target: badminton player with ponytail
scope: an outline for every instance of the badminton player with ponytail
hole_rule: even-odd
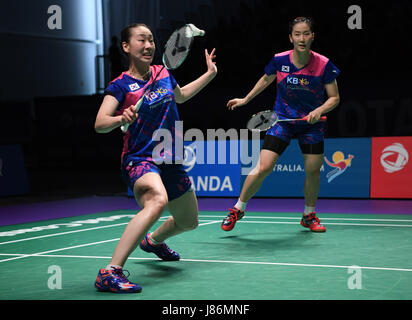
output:
[[[247,104],[272,83],[276,78],[277,82],[277,94],[272,118],[278,117],[279,121],[267,129],[257,166],[250,172],[243,185],[239,199],[221,224],[221,228],[226,231],[232,230],[236,222],[244,216],[247,203],[260,188],[264,180],[272,171],[277,161],[289,144],[291,138],[298,138],[301,151],[303,155],[305,171],[304,190],[305,205],[301,225],[315,232],[325,232],[326,228],[321,223],[315,212],[320,182],[320,169],[323,163],[325,114],[335,108],[340,101],[336,78],[340,72],[328,58],[311,50],[311,45],[314,40],[313,23],[310,18],[298,17],[289,24],[289,39],[293,46],[292,50],[276,54],[270,61],[264,69],[265,73],[258,81],[246,97],[239,99],[231,99],[226,106],[231,110]],[[258,126],[267,121],[258,120],[253,122]],[[303,119],[307,121],[290,121],[285,119]],[[327,97],[323,97],[325,92]]]
[[[128,293],[139,292],[143,289],[137,284],[129,281],[123,271],[123,267],[130,254],[139,246],[144,251],[155,254],[161,259],[167,261],[176,261],[180,259],[179,254],[168,247],[164,241],[171,237],[196,228],[198,224],[198,209],[196,197],[187,174],[174,153],[175,148],[166,149],[162,152],[155,152],[157,146],[160,142],[156,138],[156,130],[165,129],[171,133],[173,146],[180,133],[175,133],[175,122],[179,120],[177,103],[183,103],[195,95],[207,85],[217,74],[217,68],[214,61],[215,49],[210,54],[205,49],[206,72],[196,79],[181,88],[168,70],[179,67],[187,55],[194,36],[204,35],[203,31],[190,24],[175,31],[167,42],[163,58],[164,65],[151,65],[155,50],[154,38],[150,29],[144,24],[132,24],[121,31],[121,45],[129,60],[129,69],[111,82],[107,88],[105,96],[96,117],[95,130],[99,133],[105,133],[116,129],[124,131],[124,143],[121,161],[121,170],[124,180],[133,191],[136,199],[142,209],[128,223],[115,249],[110,262],[106,267],[99,270],[94,286],[100,291],[107,291],[119,293]],[[167,205],[171,216],[154,231],[148,234],[150,229],[160,217]]]

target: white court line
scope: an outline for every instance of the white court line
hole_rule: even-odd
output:
[[[127,222],[123,223],[109,225],[96,227],[88,228],[77,230],[70,231],[45,235],[27,238],[2,242],[0,242],[0,245],[15,243],[24,241],[33,240],[50,237],[65,235],[69,234],[95,230],[106,228],[108,228],[125,225],[129,223],[130,222]],[[210,221],[208,220],[198,220],[201,221]],[[164,217],[160,218],[164,220]]]
[[[50,253],[68,250],[83,247],[117,241],[121,238],[116,238],[107,240],[84,244],[63,248],[45,251],[32,254],[0,254],[0,256],[14,256],[11,258],[0,260],[0,263],[8,261],[16,260],[28,257],[53,257],[76,258],[110,259],[112,257],[90,256],[68,255],[50,255]],[[290,266],[305,267],[339,268],[353,268],[354,266],[327,265],[315,264],[302,264],[292,263],[270,262],[244,261],[216,260],[188,259],[180,259],[180,261],[192,262],[211,263],[245,264],[264,265]],[[378,270],[411,272],[411,269],[380,267],[356,266],[360,269]],[[160,260],[157,258],[143,258],[129,257],[130,260]],[[211,221],[204,223],[198,225],[202,226],[220,222],[220,220],[216,221]]]
[[[89,228],[78,230],[69,231],[65,232],[57,233],[46,235],[39,236],[21,239],[8,241],[4,242],[0,242],[0,245],[8,244],[25,241],[38,239],[50,237],[63,235],[88,231],[106,228],[114,227],[124,225],[129,223],[127,221],[126,223],[122,223],[109,225],[97,227]]]
[[[195,259],[180,259],[180,261],[187,262],[213,263],[230,264],[240,264],[263,265],[285,266],[308,267],[331,268],[342,268],[340,269],[356,268],[368,270],[395,271],[408,272],[412,272],[412,269],[401,268],[381,267],[360,266],[350,265],[346,266],[342,265],[334,265],[312,264],[294,263],[272,262],[247,261],[225,260],[196,259]],[[63,258],[70,258],[93,259],[109,259],[112,257],[106,256],[93,256],[71,255],[61,255],[39,254],[38,256],[42,257]],[[158,258],[151,258],[129,257],[128,260],[135,260],[158,261],[162,260]],[[11,255],[18,255],[22,257],[26,257],[28,255],[20,254],[8,254]],[[6,254],[0,254],[1,255],[8,255]]]
[[[35,256],[42,256],[42,255],[54,252],[62,251],[83,247],[88,246],[105,243],[110,242],[117,241],[121,238],[116,238],[114,239],[106,240],[78,245],[64,248],[57,249],[41,252],[31,254],[21,255],[16,257],[0,260],[0,263],[3,262],[21,259],[23,258]],[[208,225],[214,223],[220,222],[220,220],[218,221],[211,221],[203,224],[199,224],[199,226]]]
[[[3,262],[21,259],[23,258],[37,256],[41,256],[44,254],[46,254],[54,252],[62,251],[88,246],[104,243],[111,242],[121,239],[119,238],[115,238],[117,239],[113,239],[101,241],[74,246],[63,248],[51,250],[31,254],[19,255],[21,256],[6,259],[0,260],[0,263]]]
[[[96,230],[105,228],[109,228],[128,224],[128,222],[122,223],[109,225],[89,228],[45,235],[21,239],[2,242],[0,242],[0,245],[8,244],[50,237],[65,235],[80,232]],[[322,224],[326,225],[359,226],[386,227],[412,227],[412,225],[400,224],[377,224],[355,223],[337,223],[327,222]],[[405,222],[412,222],[412,220],[383,219],[366,219],[336,218],[328,218],[326,217],[321,220],[333,220],[368,221],[382,221]],[[282,222],[278,221],[274,222],[270,221],[254,221],[246,220],[246,217],[241,220],[237,223],[251,223],[274,224],[298,224],[295,222]],[[300,220],[300,217],[254,217],[252,216],[247,219],[287,219]],[[209,217],[216,218],[222,218],[222,217],[211,215],[199,215],[199,218],[205,218]],[[171,216],[164,216],[159,219],[159,221],[166,219]],[[201,224],[199,225],[206,225],[210,223]],[[198,221],[209,221],[207,220],[200,220]],[[215,223],[214,220],[211,223]]]
[[[412,219],[382,219],[354,218],[337,218],[321,217],[321,220],[336,220],[341,221],[339,220],[348,221],[373,221],[392,222],[408,222],[412,223]],[[302,218],[300,217],[282,217],[275,216],[277,217],[263,216],[249,216],[245,215],[242,219],[272,219],[299,220]],[[209,215],[199,215],[199,217],[218,217],[220,216]],[[226,216],[221,216],[223,218]]]
[[[323,225],[331,225],[352,226],[369,226],[390,227],[412,227],[412,225],[406,225],[386,224],[376,224],[356,223],[324,223],[322,222]],[[269,224],[297,224],[297,222],[289,222],[269,221],[247,221],[239,220],[241,221],[237,221],[237,223],[244,223]]]

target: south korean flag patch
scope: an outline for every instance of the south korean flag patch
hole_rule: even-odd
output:
[[[135,91],[139,89],[141,87],[136,83],[132,83],[134,84],[130,84],[129,87],[131,91]]]
[[[289,66],[282,65],[281,71],[284,72],[289,72],[290,70]]]

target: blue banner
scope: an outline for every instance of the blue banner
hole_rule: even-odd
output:
[[[254,195],[257,197],[299,197],[303,196],[304,167],[303,160],[297,140],[292,140],[290,144],[283,154],[282,154],[274,168],[272,173],[265,179],[259,191]],[[249,170],[243,170],[241,180],[242,186],[247,175],[254,167],[258,160],[259,154],[254,153],[254,158],[251,165],[247,166]],[[260,144],[264,143],[260,140]]]
[[[205,141],[185,142],[185,160],[184,165],[186,170],[193,185],[197,195],[202,196],[222,197],[227,196],[237,196],[240,191],[240,175],[241,167],[239,157],[239,140],[234,141]]]
[[[223,197],[230,196],[237,196],[240,192],[240,177],[241,167],[239,157],[239,140],[229,141],[202,141],[184,141],[184,161],[183,165],[191,181],[197,196]],[[128,187],[128,196],[133,196],[132,190]]]
[[[229,196],[238,197],[244,182],[250,171],[257,165],[261,146],[263,141],[259,140],[249,140],[213,141],[203,141],[185,142],[185,159],[184,166],[190,178],[198,196],[223,197]],[[369,198],[370,182],[371,138],[338,138],[336,139],[325,139],[325,146],[320,184],[319,197],[343,198]],[[255,197],[303,197],[303,187],[305,174],[303,157],[297,140],[293,139],[279,159],[272,172],[265,180]],[[130,189],[128,195],[132,195]]]
[[[357,198],[369,198],[371,166],[371,138],[338,138],[334,139],[325,139],[324,164],[321,173],[321,183],[319,196],[324,197],[334,197],[338,198],[342,197]]]
[[[325,139],[324,163],[321,169],[321,180],[319,193],[319,197],[336,197],[369,198],[370,178],[371,138],[339,138],[337,139]],[[265,179],[260,190],[256,193],[255,197],[303,197],[303,185],[305,177],[304,164],[300,148],[297,140],[293,139],[288,147],[279,159],[272,173]],[[241,180],[242,186],[244,181],[249,170],[246,170],[242,175]]]

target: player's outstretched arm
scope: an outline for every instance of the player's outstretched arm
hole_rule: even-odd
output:
[[[183,103],[188,100],[194,96],[199,92],[216,76],[217,72],[216,62],[212,60],[216,59],[215,50],[214,48],[209,55],[207,49],[205,49],[205,55],[207,67],[207,71],[200,77],[181,88],[177,85],[174,91],[175,99],[177,103]]]
[[[247,104],[248,103],[255,97],[259,94],[266,88],[275,80],[276,76],[277,75],[267,75],[265,74],[259,79],[253,88],[247,95],[246,97],[242,98],[236,98],[229,101],[228,100],[227,106],[230,110],[234,110],[236,108]]]

